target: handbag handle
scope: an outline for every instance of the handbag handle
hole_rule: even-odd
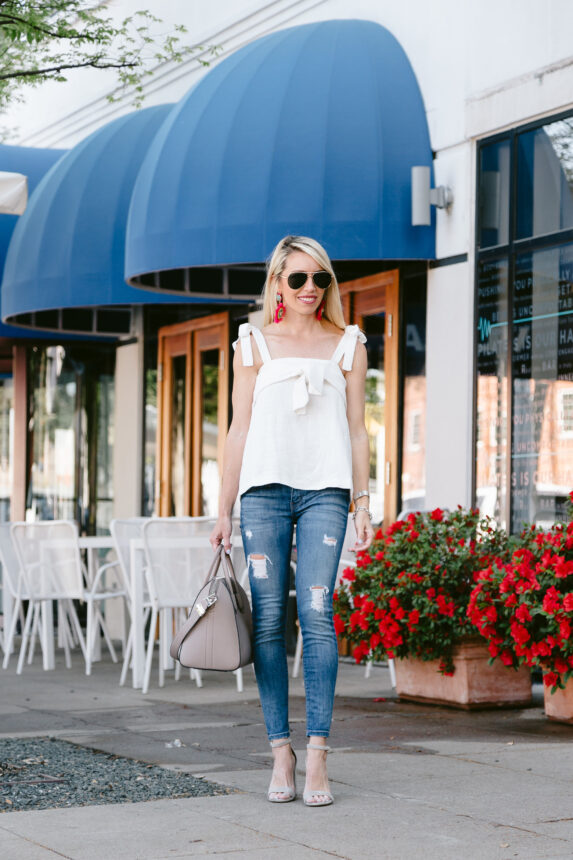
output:
[[[239,588],[231,558],[227,553],[223,552],[221,554],[221,563],[227,580],[230,586],[232,599],[236,610],[240,612],[244,611],[243,598]]]
[[[217,575],[220,565],[223,569],[224,575],[230,587],[231,596],[236,610],[242,613],[244,608],[243,600],[238,588],[238,585],[231,558],[227,553],[223,551],[223,545],[219,544],[217,548],[212,562],[204,582],[204,586],[211,580],[215,579]]]

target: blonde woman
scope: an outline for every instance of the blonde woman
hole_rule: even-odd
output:
[[[355,503],[356,549],[367,549],[373,538],[368,494],[369,450],[364,420],[364,397],[367,362],[364,336],[356,326],[345,326],[337,281],[327,253],[319,243],[307,237],[289,236],[279,242],[270,258],[263,295],[264,325],[262,331],[248,324],[241,325],[234,358],[233,419],[226,439],[219,518],[210,538],[214,549],[221,543],[230,551],[232,509],[238,492],[241,500],[241,528],[253,602],[254,630],[254,664],[266,727],[275,760],[267,800],[278,803],[294,800],[296,757],[291,745],[288,716],[288,677],[285,635],[291,549],[295,526],[297,551],[296,589],[298,613],[303,639],[307,726],[306,782],[302,800],[310,807],[332,804],[326,765],[338,661],[337,643],[333,625],[332,598],[351,497]]]

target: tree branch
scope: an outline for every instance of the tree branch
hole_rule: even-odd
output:
[[[30,70],[17,71],[8,73],[0,73],[0,80],[5,80],[14,78],[29,77],[37,75],[45,75],[53,73],[57,73],[69,69],[91,67],[99,69],[116,68],[135,68],[138,64],[135,62],[119,62],[115,63],[111,62],[100,62],[96,59],[80,63],[61,64],[53,67],[41,68]]]
[[[16,15],[0,12],[0,28],[3,23],[10,23],[19,24],[27,28],[32,29],[52,38],[62,38],[58,33],[36,24],[29,20]]]

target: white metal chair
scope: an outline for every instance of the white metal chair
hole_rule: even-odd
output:
[[[126,594],[126,603],[129,619],[129,631],[124,650],[122,670],[119,683],[122,687],[124,685],[133,650],[133,603],[131,597],[130,559],[130,543],[132,539],[141,538],[142,525],[151,518],[145,517],[131,517],[129,518],[114,518],[110,524],[110,532],[112,536],[117,559],[108,563],[104,567],[117,569],[121,577]],[[150,603],[148,595],[144,595],[144,626],[150,613]]]
[[[172,638],[174,625],[182,622],[185,611],[189,609],[204,579],[206,571],[212,559],[212,549],[207,538],[207,525],[211,529],[213,521],[208,518],[173,518],[152,519],[143,524],[141,531],[145,556],[145,574],[149,596],[151,615],[147,645],[143,689],[144,694],[148,691],[155,643],[156,621],[160,620],[160,633],[159,686],[164,685],[164,665],[161,655],[162,643]]]
[[[0,562],[2,566],[2,579],[4,622],[4,627],[2,641],[2,646],[4,653],[3,668],[7,668],[10,656],[13,650],[16,627],[19,619],[23,630],[25,621],[22,602],[29,599],[25,591],[23,579],[21,575],[20,566],[15,552],[10,531],[11,522],[0,523]]]
[[[118,662],[101,610],[101,605],[105,600],[126,596],[122,589],[101,590],[102,579],[105,572],[105,564],[97,573],[93,583],[87,583],[87,573],[83,564],[78,539],[78,530],[75,521],[54,521],[12,524],[10,529],[15,551],[20,565],[22,579],[29,604],[24,627],[17,671],[21,672],[34,614],[38,613],[43,603],[46,607],[44,628],[42,634],[42,645],[44,652],[44,667],[48,668],[46,656],[51,648],[51,615],[49,602],[57,601],[60,624],[64,624],[62,640],[65,652],[67,667],[71,665],[70,655],[71,633],[67,626],[67,617],[80,645],[86,664],[86,675],[91,673],[92,653],[97,631],[101,628],[113,661]],[[87,620],[85,641],[72,600],[85,601],[87,608]]]

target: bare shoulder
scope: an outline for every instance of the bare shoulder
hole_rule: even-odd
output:
[[[367,350],[365,344],[358,340],[357,340],[354,353],[353,362],[350,374],[354,373],[354,375],[365,375],[367,368]]]

